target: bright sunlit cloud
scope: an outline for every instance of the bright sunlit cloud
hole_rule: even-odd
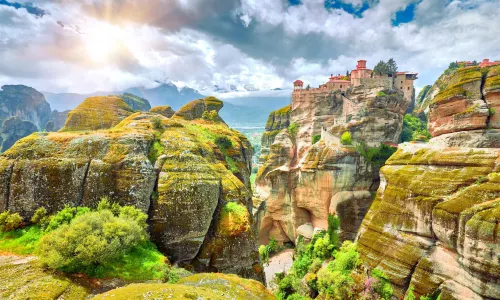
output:
[[[116,55],[119,50],[122,36],[123,35],[119,28],[113,26],[105,23],[97,21],[88,25],[83,34],[83,39],[88,57],[95,63],[104,63],[112,57],[112,55]]]

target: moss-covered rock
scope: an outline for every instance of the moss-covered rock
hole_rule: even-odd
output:
[[[172,117],[175,113],[175,112],[170,106],[164,105],[166,106],[156,106],[152,108],[151,108],[150,112],[159,114],[164,116],[168,118]]]
[[[131,115],[134,111],[122,98],[115,96],[97,96],[88,98],[76,108],[69,113],[65,125],[60,131],[79,131],[90,130],[107,129],[116,125],[125,118]]]
[[[91,291],[69,278],[57,273],[44,270],[38,266],[37,261],[30,257],[4,256],[0,256],[0,287],[0,298],[5,299],[81,299],[86,299],[90,296]]]
[[[223,106],[223,102],[214,97],[206,97],[208,98],[192,101],[188,103],[182,107],[175,113],[174,117],[178,117],[187,120],[193,120],[202,118],[204,112],[209,112],[214,111],[219,112]],[[220,122],[221,120],[219,116]]]
[[[93,298],[97,300],[108,299],[207,299],[218,299],[222,300],[227,299],[241,300],[252,299],[276,299],[261,283],[251,280],[242,279],[234,275],[214,274],[197,274],[182,279],[176,284],[133,284],[104,293]]]

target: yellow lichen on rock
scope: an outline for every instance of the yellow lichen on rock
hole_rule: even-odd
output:
[[[132,108],[125,103],[120,97],[114,96],[97,96],[88,98],[76,108],[69,113],[65,125],[60,131],[72,131],[95,130],[111,128],[116,125],[122,120],[134,112]]]

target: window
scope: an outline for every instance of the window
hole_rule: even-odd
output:
[[[340,88],[342,88],[342,85],[340,85]]]
[[[403,88],[404,87],[400,87],[401,91]]]
[[[401,84],[403,84],[403,81],[401,81]]]
[[[409,90],[410,90],[410,87],[406,88]]]

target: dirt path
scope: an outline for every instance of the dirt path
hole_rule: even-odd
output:
[[[293,257],[294,249],[286,249],[274,256],[269,259],[269,265],[264,267],[266,278],[266,286],[269,286],[269,284],[274,278],[276,273],[287,271],[289,270],[293,262]]]

